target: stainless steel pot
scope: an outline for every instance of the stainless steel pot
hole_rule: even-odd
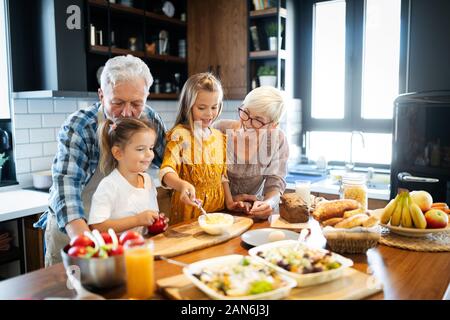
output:
[[[115,287],[126,284],[126,271],[124,255],[114,256],[106,258],[92,258],[88,259],[68,256],[67,251],[70,247],[68,244],[66,247],[61,250],[62,259],[66,270],[70,267],[77,266],[80,268],[80,278],[83,286],[99,289],[105,289]]]

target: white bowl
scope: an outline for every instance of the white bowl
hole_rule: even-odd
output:
[[[249,255],[258,259],[271,266],[276,270],[296,280],[298,287],[304,287],[316,285],[334,280],[340,277],[344,274],[345,269],[353,265],[353,261],[335,253],[332,253],[332,257],[342,265],[339,268],[325,271],[305,274],[301,274],[288,271],[276,265],[269,262],[263,258],[258,256],[258,252],[262,251],[264,252],[272,248],[285,247],[291,247],[296,246],[298,242],[295,240],[283,240],[262,245],[249,250]],[[321,248],[313,248],[314,250],[325,251],[329,251]]]
[[[49,189],[52,185],[52,173],[49,169],[48,171],[43,171],[32,173],[33,185],[36,189]]]
[[[199,261],[191,264],[183,269],[183,272],[192,282],[195,285],[212,299],[221,300],[273,300],[285,298],[289,295],[291,289],[295,287],[296,283],[293,279],[280,273],[280,276],[284,281],[286,285],[271,291],[258,294],[242,296],[227,296],[216,291],[208,286],[197,278],[195,274],[199,274],[202,269],[217,266],[230,266],[237,265],[245,256],[235,254],[233,255],[222,256]],[[251,261],[258,262],[252,257],[247,257]]]
[[[233,225],[234,221],[234,217],[232,215],[223,213],[210,213],[206,215],[203,214],[198,217],[198,222],[203,231],[211,235],[219,235],[229,230],[229,228]],[[214,223],[217,218],[218,222]],[[209,219],[211,222],[207,223]]]

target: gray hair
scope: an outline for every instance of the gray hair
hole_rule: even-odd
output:
[[[119,56],[109,59],[106,63],[102,72],[101,77],[101,89],[104,91],[108,85],[114,86],[117,82],[129,80],[133,80],[139,78],[145,80],[146,88],[147,93],[153,83],[153,78],[147,65],[140,59],[131,55],[126,56]]]
[[[285,98],[283,92],[273,87],[269,86],[262,86],[255,89],[248,93],[243,102],[243,107],[250,111],[264,115],[271,119],[271,121],[275,122],[279,122],[285,111]]]

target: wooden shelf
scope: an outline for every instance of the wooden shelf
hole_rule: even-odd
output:
[[[0,252],[0,265],[8,263],[22,259],[21,258],[21,253],[19,248],[15,247],[12,246],[10,250],[5,252],[1,251]]]
[[[148,18],[167,23],[172,24],[177,26],[186,27],[186,22],[182,21],[179,19],[171,18],[164,15],[159,14],[141,9],[126,6],[119,4],[108,3],[106,0],[88,0],[89,4],[94,6],[106,8],[109,6],[111,9],[117,12],[129,13],[130,14],[148,17]]]
[[[249,54],[249,58],[253,60],[260,59],[274,59],[278,58],[279,55],[281,59],[285,59],[286,57],[286,52],[285,50],[273,51],[264,50],[262,51],[251,51]]]
[[[186,63],[186,59],[181,57],[168,55],[149,54],[148,53],[145,57],[149,59],[161,60],[162,61],[180,63]]]
[[[250,18],[253,19],[259,18],[276,17],[278,14],[277,8],[269,8],[267,9],[266,9],[250,11]],[[287,16],[287,10],[284,8],[280,8],[280,12],[279,13],[281,17],[286,18]]]
[[[138,57],[143,58],[145,55],[146,54],[142,51],[134,51],[127,49],[118,48],[114,47],[116,48],[111,48],[111,53],[117,55],[125,55],[129,54]]]
[[[146,17],[163,22],[164,22],[176,25],[183,27],[186,27],[186,22],[182,21],[178,19],[172,18],[162,15],[147,11],[146,10],[145,15]]]
[[[150,93],[150,99],[158,99],[165,100],[163,99],[170,100],[176,100],[179,98],[179,94],[175,93]]]
[[[108,54],[109,52],[109,47],[105,46],[96,45],[94,46],[90,46],[90,51],[94,53]]]

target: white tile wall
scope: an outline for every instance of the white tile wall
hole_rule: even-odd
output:
[[[26,187],[32,185],[32,173],[37,171],[50,170],[54,156],[57,150],[57,136],[61,125],[67,117],[78,109],[86,108],[97,100],[93,99],[66,99],[56,98],[54,99],[16,99],[14,102],[14,117],[15,134],[14,139],[15,143],[16,167],[18,180],[21,186]],[[168,129],[173,127],[176,117],[178,107],[176,101],[159,101],[155,100],[148,104],[160,114]],[[219,119],[238,119],[237,109],[242,102],[239,100],[229,100],[224,102],[224,108]],[[301,115],[300,106],[294,106],[289,114],[289,126],[286,121],[283,126],[289,129],[300,127]]]

